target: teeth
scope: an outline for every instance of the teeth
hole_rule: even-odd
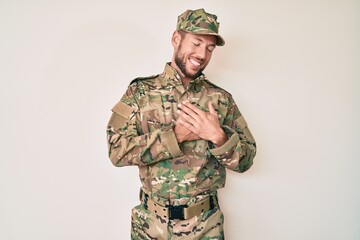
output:
[[[200,63],[192,59],[190,59],[190,61],[193,65],[198,66],[200,66]]]

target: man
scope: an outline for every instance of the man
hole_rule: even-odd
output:
[[[166,64],[163,73],[154,76],[134,79],[119,102],[112,108],[113,112],[107,128],[109,156],[115,166],[123,166],[138,165],[142,186],[140,193],[141,204],[132,209],[132,220],[131,239],[224,239],[223,224],[223,215],[219,207],[216,190],[225,186],[226,168],[242,173],[251,167],[256,151],[256,145],[244,119],[230,94],[207,80],[203,72],[210,60],[216,46],[222,46],[226,43],[218,33],[219,26],[217,16],[206,12],[202,9],[196,10],[187,10],[178,17],[177,28],[172,37],[172,43],[174,50],[172,61]]]

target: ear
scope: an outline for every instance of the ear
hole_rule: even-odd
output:
[[[173,47],[176,48],[177,48],[181,40],[181,36],[178,31],[174,31],[173,36],[172,34],[172,39],[171,39]]]

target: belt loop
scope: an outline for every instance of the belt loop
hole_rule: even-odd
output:
[[[139,200],[142,201],[143,199],[143,192],[142,188],[140,188],[139,195]]]
[[[149,208],[148,207],[147,204],[148,199],[148,195],[145,193],[144,204],[145,209]]]
[[[147,193],[144,192],[142,188],[141,187],[139,195],[141,203],[142,201],[144,206],[144,207],[147,211],[148,207],[147,202],[148,201],[148,197],[149,197]]]
[[[214,196],[210,195],[209,197],[210,197],[209,201],[210,199],[210,209],[213,209],[215,205],[214,204],[214,198],[213,200]]]

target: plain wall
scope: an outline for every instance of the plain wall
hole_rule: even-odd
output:
[[[160,73],[172,56],[171,37],[176,25],[177,16],[187,9],[204,8],[209,12],[217,14],[221,24],[220,31],[227,44],[215,50],[212,60],[205,72],[209,79],[232,93],[258,144],[258,152],[253,166],[248,172],[241,174],[228,171],[227,186],[219,192],[222,209],[225,215],[226,238],[230,240],[360,240],[360,152],[359,148],[360,138],[360,2],[354,0],[268,1],[264,0],[230,1],[119,1],[111,0],[39,1],[1,0],[0,5],[0,201],[0,239],[5,240],[69,240],[130,239],[130,209],[139,203],[138,194],[140,184],[137,167],[115,168],[107,157],[105,128],[111,113],[110,109],[121,97],[130,81],[137,77]]]

